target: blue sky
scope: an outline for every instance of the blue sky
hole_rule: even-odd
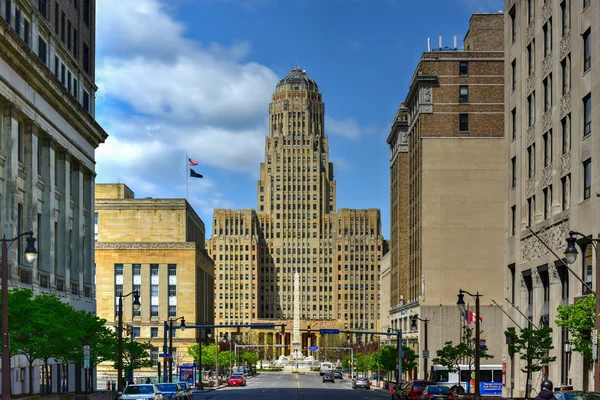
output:
[[[335,164],[339,208],[381,208],[384,237],[389,239],[389,148],[386,141],[395,112],[405,96],[416,65],[430,38],[436,48],[441,34],[444,46],[452,46],[453,36],[457,35],[460,48],[473,12],[497,12],[504,8],[501,0],[140,0],[133,1],[103,0],[97,2],[97,83],[96,116],[110,137],[97,151],[97,183],[119,182],[127,184],[138,197],[186,197],[186,152],[201,164],[196,169],[205,179],[189,179],[188,199],[205,223],[209,237],[213,208],[255,208],[257,201],[256,186],[260,163],[264,158],[264,139],[267,134],[268,104],[276,83],[295,65],[302,66],[318,84],[326,106],[326,132],[330,141],[330,158]]]

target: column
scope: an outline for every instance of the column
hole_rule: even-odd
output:
[[[24,190],[24,202],[23,206],[24,218],[23,231],[33,231],[38,244],[40,241],[40,230],[38,226],[38,159],[38,138],[37,133],[38,127],[34,124],[32,120],[27,120],[24,125],[24,159],[26,172]],[[38,275],[38,265],[36,260],[31,266],[32,272],[31,276],[32,280],[31,282],[35,287],[39,284]]]
[[[38,263],[38,270],[50,273],[50,288],[54,290],[56,284],[55,279],[57,248],[55,226],[55,220],[54,211],[56,207],[55,189],[56,183],[56,162],[55,145],[51,138],[47,137],[42,137],[41,132],[37,132],[40,134],[39,140],[43,143],[41,150],[41,163],[40,174],[42,179],[41,182],[43,189],[42,198],[43,204],[42,208],[41,223],[39,229],[40,233],[46,236],[47,240],[40,240],[36,243],[38,251],[42,256]]]
[[[86,212],[83,222],[84,230],[84,239],[82,245],[84,273],[83,274],[83,283],[90,286],[90,295],[92,299],[95,299],[95,291],[94,278],[95,274],[94,255],[95,248],[94,227],[94,174],[92,170],[85,169],[83,173],[83,207]]]
[[[8,238],[12,238],[16,235],[17,219],[18,197],[18,125],[13,104],[5,104],[2,109],[2,148],[5,154],[4,169],[4,188],[1,201],[1,207],[2,213],[0,222],[1,226],[0,234],[4,235]],[[17,246],[12,246],[9,252],[9,263],[13,258],[13,254],[16,250]],[[14,276],[16,273],[15,268],[11,268],[10,274]]]
[[[70,197],[74,204],[72,211],[72,224],[71,253],[73,258],[70,262],[71,274],[70,272],[71,280],[78,282],[79,291],[83,291],[85,265],[84,258],[85,219],[83,213],[83,175],[82,166],[79,161],[74,160],[72,164],[70,180]]]
[[[70,161],[68,153],[63,149],[58,149],[55,153],[56,157],[55,180],[55,194],[57,203],[58,215],[56,238],[55,251],[55,271],[56,275],[64,280],[64,287],[66,292],[70,287],[70,269],[68,268],[70,261],[69,256],[71,235],[69,235],[70,195],[70,186],[68,182],[70,166]]]

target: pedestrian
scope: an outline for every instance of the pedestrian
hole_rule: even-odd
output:
[[[534,400],[550,400],[554,399],[553,387],[553,383],[549,380],[544,380],[541,384],[541,389],[539,393],[535,398]]]

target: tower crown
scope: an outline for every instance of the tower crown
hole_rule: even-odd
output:
[[[286,77],[281,80],[277,85],[277,89],[281,88],[285,85],[299,85],[303,87],[299,90],[306,90],[316,92],[318,92],[318,86],[314,80],[307,76],[306,70],[302,69],[299,67],[293,67]]]

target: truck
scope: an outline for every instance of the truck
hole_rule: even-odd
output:
[[[332,372],[333,366],[331,362],[321,362],[320,365],[320,375],[323,376],[325,372]]]

